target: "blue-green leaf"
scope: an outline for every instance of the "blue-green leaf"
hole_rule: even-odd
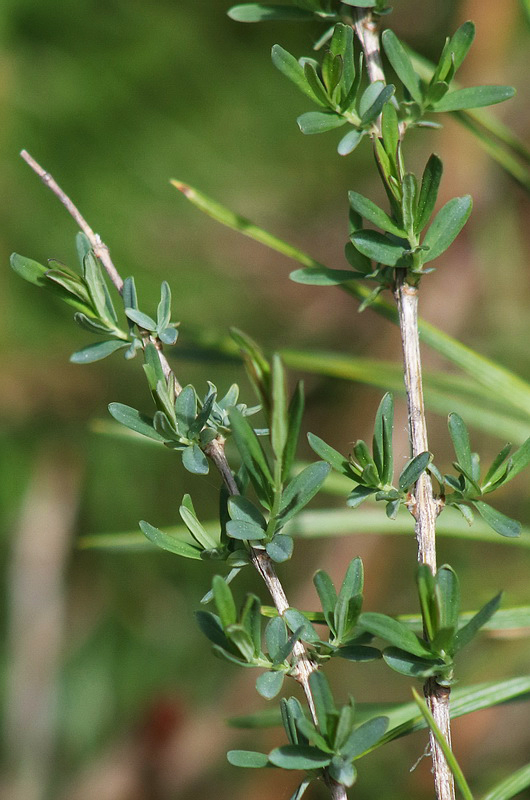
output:
[[[111,415],[115,420],[131,430],[148,437],[158,442],[164,443],[164,437],[155,431],[153,427],[153,419],[133,408],[123,404],[114,402],[109,404],[108,408]]]
[[[405,247],[392,241],[384,235],[376,231],[370,230],[360,230],[353,233],[350,238],[357,250],[369,258],[379,263],[394,267],[399,266],[408,266],[410,259],[405,253]]]
[[[145,521],[140,521],[139,526],[147,539],[160,548],[183,557],[201,561],[201,548],[195,546],[180,540],[174,536],[167,534]]]
[[[337,147],[338,155],[345,156],[353,152],[360,142],[366,133],[367,132],[354,129],[346,134],[340,141]]]
[[[197,444],[195,443],[185,448],[182,452],[182,464],[188,471],[194,474],[208,474],[209,470],[208,460]]]
[[[288,275],[292,281],[300,284],[311,285],[328,286],[337,285],[351,280],[355,277],[350,270],[341,270],[322,267],[317,268],[304,268],[295,270]]]
[[[319,490],[330,471],[329,465],[323,462],[317,462],[308,466],[291,481],[283,492],[281,504],[278,516],[283,524],[297,514],[302,508],[306,506]]]
[[[521,525],[518,521],[514,520],[495,509],[488,504],[482,501],[476,500],[473,505],[488,525],[501,535],[506,537],[515,538],[520,536],[521,530]]]
[[[448,93],[433,106],[432,110],[436,112],[447,112],[493,105],[509,99],[515,95],[515,88],[508,86],[478,86],[461,89]]]
[[[332,112],[316,111],[312,112],[307,112],[301,115],[296,119],[301,132],[307,135],[323,133],[342,126],[346,124],[346,119]]]
[[[282,563],[290,559],[292,555],[294,547],[294,543],[292,537],[284,534],[275,534],[272,540],[266,544],[266,551],[273,561],[277,563]]]
[[[422,244],[430,248],[423,255],[423,261],[426,263],[438,257],[450,246],[465,224],[472,210],[472,198],[468,195],[454,198],[446,203],[436,216],[425,236]]]
[[[284,680],[284,673],[280,671],[267,671],[259,676],[256,681],[256,689],[261,696],[267,699],[271,699],[277,696],[282,688]]]
[[[297,86],[300,90],[314,101],[320,105],[325,105],[315,93],[307,81],[304,69],[294,56],[278,44],[275,44],[272,49],[272,61],[275,67]]]
[[[82,364],[92,363],[103,359],[120,349],[127,347],[129,343],[113,339],[95,343],[87,346],[78,351],[74,352],[69,359],[71,363]]]
[[[292,745],[283,746],[275,749],[269,754],[269,760],[273,765],[284,769],[301,770],[313,770],[327,766],[331,761],[331,755],[323,752],[317,748],[306,745]]]
[[[413,99],[421,106],[423,99],[419,77],[413,68],[411,60],[402,44],[396,35],[389,28],[382,33],[382,41],[385,52],[393,68]]]
[[[268,766],[268,755],[256,751],[234,750],[230,750],[227,754],[227,759],[231,765],[238,767],[249,768],[262,768]]]
[[[348,195],[350,206],[365,219],[371,222],[378,227],[399,237],[406,238],[406,232],[393,221],[386,212],[369,199],[354,191],[350,191]]]

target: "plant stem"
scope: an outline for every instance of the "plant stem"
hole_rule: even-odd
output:
[[[407,397],[410,442],[413,457],[428,450],[428,442],[424,408],[418,325],[418,287],[406,282],[406,270],[398,270],[395,293],[398,309],[403,351],[404,375]],[[440,506],[434,496],[430,475],[424,471],[416,484],[414,498],[408,506],[416,521],[415,530],[418,546],[418,561],[429,565],[433,573],[437,571],[436,558],[435,525]],[[424,684],[424,693],[431,712],[447,743],[451,747],[450,715],[449,704],[450,688],[440,686],[433,677]],[[436,796],[439,800],[455,800],[453,777],[442,750],[431,730],[430,741]]]
[[[365,57],[366,63],[366,67],[371,83],[378,81],[386,82],[382,64],[378,28],[377,23],[369,9],[361,8],[356,8],[354,25],[355,31],[360,41]]]
[[[95,254],[99,260],[119,294],[123,294],[124,281],[112,261],[107,247],[86,221],[70,198],[61,188],[49,173],[44,170],[27,151],[23,150],[21,156],[61,202],[88,238]],[[273,563],[266,551],[250,547],[250,557],[255,568],[263,580],[280,615],[284,613],[290,606],[282,585],[275,571]],[[294,668],[292,675],[303,689],[313,721],[318,723],[314,701],[309,683],[309,677],[318,667],[309,657],[302,642],[298,640],[293,648]],[[239,496],[239,490],[226,458],[223,437],[217,437],[204,448],[204,452],[212,461],[219,472],[230,494]],[[144,344],[150,341],[155,345],[166,379],[174,382],[176,395],[180,393],[181,385],[168,363],[159,340],[145,331]],[[337,783],[325,772],[325,780],[333,800],[347,800],[345,787]]]

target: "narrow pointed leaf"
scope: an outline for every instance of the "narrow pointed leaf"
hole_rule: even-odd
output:
[[[282,481],[286,481],[289,478],[296,453],[304,409],[304,387],[302,381],[298,381],[289,405],[288,412],[288,434],[283,455]]]
[[[158,547],[167,551],[186,558],[197,560],[201,560],[201,548],[190,544],[181,540],[162,531],[145,521],[140,521],[139,526],[147,539]]]
[[[432,455],[428,452],[424,452],[417,455],[406,464],[399,477],[398,483],[400,490],[404,491],[415,483],[426,468],[432,459]]]
[[[333,583],[329,575],[324,570],[318,570],[313,577],[313,581],[319,597],[326,621],[331,630],[334,631],[334,622],[333,615],[337,599],[337,594]]]
[[[301,770],[311,770],[321,768],[327,766],[331,760],[331,755],[323,752],[317,748],[306,745],[285,745],[275,749],[269,754],[269,760],[273,765],[284,769]]]
[[[400,622],[386,615],[375,612],[364,612],[359,619],[360,626],[374,635],[379,637],[385,640],[395,647],[417,656],[426,658],[433,657],[426,644],[420,641],[416,635]]]
[[[291,481],[283,492],[279,515],[283,524],[297,514],[302,508],[306,506],[319,490],[324,482],[330,471],[329,465],[323,462],[317,462],[307,467],[293,479]]]
[[[395,223],[384,210],[380,208],[370,200],[362,195],[354,191],[350,191],[348,195],[350,206],[365,219],[386,231],[400,237],[406,237],[406,232]]]
[[[421,106],[423,100],[419,77],[414,70],[412,63],[405,49],[395,34],[389,28],[382,33],[382,41],[385,52],[393,68],[413,99]]]
[[[488,791],[482,798],[482,800],[508,800],[521,792],[530,786],[530,764],[528,764],[511,774]]]
[[[351,478],[352,476],[352,471],[348,460],[340,453],[314,434],[308,433],[307,437],[311,447],[318,456],[331,465],[333,469],[345,476]]]
[[[466,196],[454,198],[446,203],[436,216],[433,222],[427,231],[422,244],[430,248],[422,255],[425,263],[432,261],[447,250],[464,226],[472,210],[472,198],[467,194]]]
[[[501,535],[507,537],[512,538],[519,537],[521,532],[521,525],[518,521],[514,520],[482,501],[473,501],[473,505],[491,528]]]
[[[119,403],[111,403],[108,407],[110,413],[115,420],[131,430],[148,437],[158,442],[164,443],[164,437],[155,431],[153,427],[153,420],[135,409],[126,405]]]
[[[417,208],[416,219],[414,229],[416,233],[421,232],[427,224],[434,210],[443,171],[443,165],[441,160],[436,154],[432,154],[428,160],[423,173]]]
[[[338,270],[321,267],[316,269],[308,268],[299,269],[291,272],[289,276],[292,281],[300,284],[324,286],[334,286],[351,280],[355,277],[350,270]]]
[[[103,359],[112,354],[118,350],[128,346],[128,343],[114,339],[91,344],[72,354],[69,359],[71,363],[82,364],[92,363]]]
[[[314,92],[307,80],[304,71],[304,69],[294,56],[278,44],[275,44],[272,49],[272,61],[275,67],[297,86],[300,90],[318,104],[324,105],[320,99]]]
[[[511,98],[515,95],[515,88],[508,86],[479,86],[475,87],[470,87],[450,92],[434,105],[432,110],[436,112],[444,112],[455,111],[492,105],[502,102]]]
[[[469,643],[476,635],[480,629],[488,622],[498,609],[502,598],[502,591],[491,600],[476,613],[468,623],[459,630],[455,637],[455,650],[457,651]]]

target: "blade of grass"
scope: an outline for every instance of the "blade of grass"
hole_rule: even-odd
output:
[[[435,721],[427,705],[414,688],[412,688],[412,693],[423,717],[436,739],[453,774],[455,781],[459,788],[465,800],[473,800],[473,795],[460,767],[450,747]]]
[[[530,786],[530,764],[527,764],[507,777],[507,778],[500,782],[485,795],[483,796],[482,800],[508,800],[513,797],[524,789]]]

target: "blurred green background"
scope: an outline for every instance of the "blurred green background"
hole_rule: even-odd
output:
[[[204,519],[215,515],[216,475],[203,480],[184,474],[172,453],[117,441],[90,428],[113,399],[149,410],[149,397],[137,364],[115,357],[87,368],[68,364],[68,355],[91,340],[56,301],[19,280],[7,267],[10,252],[74,263],[76,225],[17,155],[24,147],[50,171],[109,245],[122,275],[135,274],[143,308],[152,310],[162,278],[171,283],[184,354],[195,330],[224,334],[234,324],[271,349],[294,345],[399,361],[401,348],[394,328],[369,311],[358,316],[355,303],[333,288],[304,287],[288,282],[289,262],[200,215],[169,184],[170,177],[185,180],[332,266],[342,266],[347,217],[346,192],[352,188],[382,200],[367,145],[346,160],[335,155],[337,134],[302,138],[294,119],[309,106],[270,64],[270,46],[278,41],[297,55],[308,55],[317,29],[293,24],[238,25],[226,18],[227,0],[48,0],[4,0],[0,9],[0,161],[1,335],[0,454],[2,646],[0,661],[3,712],[1,797],[11,800],[165,800],[203,796],[266,799],[288,797],[295,780],[271,770],[267,779],[226,766],[224,754],[228,746],[272,747],[283,734],[273,730],[250,734],[225,727],[225,717],[265,706],[252,689],[255,676],[215,660],[191,617],[211,579],[211,568],[163,553],[118,553],[77,551],[75,541],[81,534],[135,530],[139,518],[160,526],[175,524],[182,492],[190,491]],[[442,156],[446,168],[441,200],[470,191],[476,203],[473,218],[422,291],[423,315],[448,332],[529,379],[528,197],[478,146],[472,135],[448,118],[442,131],[411,133],[408,146],[409,166],[419,172],[432,149]],[[462,83],[505,83],[517,86],[520,95],[494,111],[523,139],[528,138],[527,18],[518,2],[398,0],[389,24],[423,54],[434,59],[447,35],[469,17],[477,23],[477,41],[459,78]],[[365,560],[368,608],[387,611],[413,612],[414,539],[362,535],[352,538],[298,543],[289,581],[292,600],[301,607],[316,606],[310,576],[322,565],[339,581],[348,560],[359,553]],[[530,738],[524,704],[457,721],[453,738],[470,781],[480,790],[527,760]],[[527,552],[504,546],[441,542],[440,561],[450,561],[461,572],[465,606],[473,609],[504,587],[508,604],[529,603]],[[345,452],[354,439],[367,436],[380,391],[307,374],[307,427]],[[426,736],[417,734],[362,760],[355,798],[430,798],[429,760],[408,773],[425,748]],[[490,639],[471,649],[461,666],[461,681],[489,680],[528,672],[529,649],[524,638]],[[409,699],[409,683],[378,665],[333,666],[338,695],[353,692],[359,700]],[[182,381],[206,387],[207,377],[224,390],[235,378],[250,402],[250,390],[240,367],[181,356],[176,369]],[[519,479],[496,502],[506,511],[528,522],[527,479]],[[442,465],[451,462],[444,420],[431,415],[431,447]],[[399,404],[395,444],[406,454],[406,413]],[[488,455],[502,443],[475,430],[473,443]],[[262,590],[250,573],[237,586]],[[428,352],[425,362],[436,369],[447,365]]]

